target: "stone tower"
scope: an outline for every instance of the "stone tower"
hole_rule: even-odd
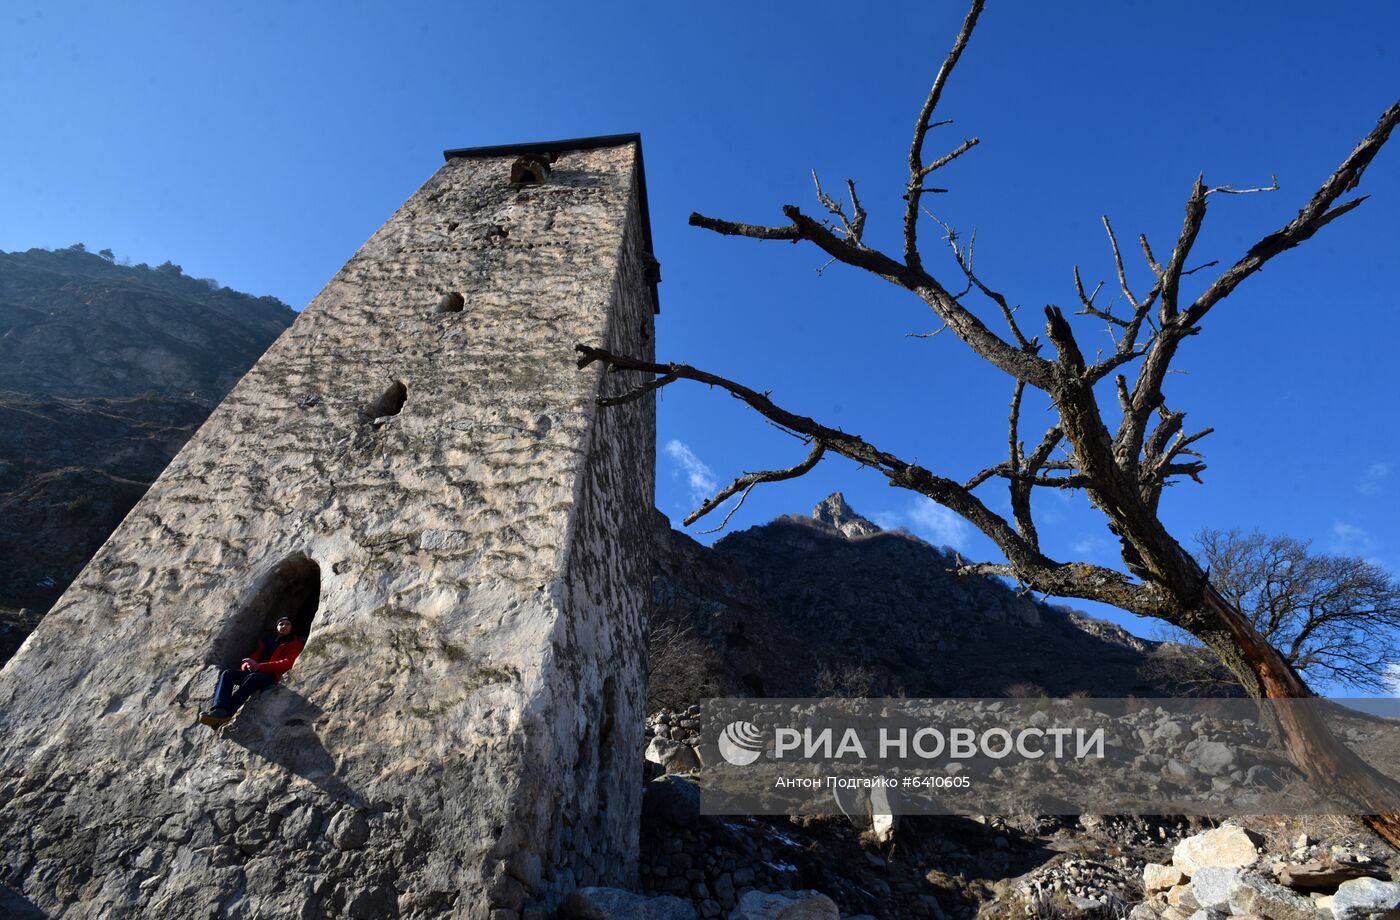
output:
[[[656,299],[639,137],[628,135],[446,153],[447,163],[358,251],[222,403],[123,522],[0,675],[0,898],[80,917],[528,917],[541,915],[577,884],[627,884],[636,865],[644,689],[641,632],[654,487],[654,401],[649,397],[600,411],[593,401],[641,381],[575,365],[575,342],[650,356]],[[258,695],[219,733],[194,722],[218,669],[242,659],[258,633],[286,611],[310,632],[305,652],[281,685]]]

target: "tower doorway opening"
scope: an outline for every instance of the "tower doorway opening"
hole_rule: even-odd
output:
[[[319,608],[321,577],[319,565],[304,553],[296,553],[279,563],[265,576],[261,585],[249,600],[229,618],[211,645],[208,662],[223,668],[235,667],[256,645],[259,638],[274,631],[277,619],[283,616],[292,618],[294,635],[307,636]]]

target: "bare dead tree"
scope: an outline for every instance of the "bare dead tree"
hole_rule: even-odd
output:
[[[726,495],[810,471],[827,454],[841,455],[882,473],[891,484],[922,494],[961,516],[994,542],[1004,559],[960,565],[960,572],[1006,576],[1047,595],[1098,601],[1181,627],[1209,646],[1252,696],[1289,699],[1313,695],[1293,666],[1269,644],[1160,521],[1158,506],[1164,486],[1185,476],[1196,481],[1206,466],[1195,448],[1211,429],[1187,432],[1184,411],[1169,405],[1163,385],[1183,340],[1202,332],[1211,311],[1269,261],[1360,205],[1364,196],[1338,201],[1354,188],[1400,119],[1400,101],[1393,105],[1288,223],[1256,242],[1188,302],[1181,297],[1182,278],[1217,264],[1192,264],[1192,251],[1212,199],[1221,194],[1272,191],[1209,185],[1198,175],[1187,198],[1182,228],[1164,263],[1142,235],[1137,242],[1154,281],[1144,293],[1132,291],[1114,228],[1104,220],[1120,288],[1129,305],[1124,313],[1099,304],[1074,274],[1077,311],[1046,306],[1044,337],[1026,335],[1008,301],[974,270],[971,241],[963,249],[953,228],[943,227],[959,280],[951,286],[925,266],[919,238],[924,196],[942,190],[928,185],[933,174],[977,146],[976,137],[929,161],[924,153],[935,111],[983,10],[984,0],[974,0],[953,46],[942,63],[914,125],[903,206],[903,251],[896,257],[873,247],[863,238],[868,214],[848,182],[849,209],[819,189],[820,218],[785,204],[783,224],[761,225],[691,214],[690,224],[725,235],[813,245],[833,261],[860,268],[916,296],[967,348],[1009,376],[1012,390],[1006,458],[961,483],[852,434],[777,405],[762,391],[687,365],[649,362],[579,344],[579,367],[600,361],[610,370],[654,373],[644,392],[687,379],[723,389],[810,446],[808,457],[788,469],[748,474],[696,513],[712,511]],[[1400,847],[1400,815],[1393,814],[1400,787],[1340,745],[1312,707],[1281,706],[1280,727],[1293,761],[1306,776],[1343,782],[1345,792],[1374,813],[1365,821],[1392,843]],[[1042,550],[1032,512],[1032,496],[1040,489],[1082,490],[1120,540],[1123,570],[1051,558]],[[1027,388],[1046,394],[1057,418],[1028,449],[1022,439],[1021,405]],[[1088,359],[1070,320],[1075,314],[1112,327],[1115,347],[1105,356]],[[1006,483],[1012,505],[1009,519],[993,511],[977,492],[993,480]],[[988,302],[1008,332],[999,335],[968,303],[974,291]],[[1101,391],[1118,404],[1118,421],[1100,407]]]
[[[1385,691],[1387,669],[1400,659],[1400,583],[1381,567],[1358,557],[1311,552],[1308,543],[1290,537],[1235,530],[1205,530],[1196,535],[1201,561],[1208,567],[1213,582],[1224,597],[1246,615],[1256,630],[1298,671],[1308,678],[1327,680],[1363,690]]]
[[[647,635],[648,671],[648,712],[663,708],[680,710],[703,698],[716,695],[720,688],[716,674],[718,666],[713,650],[689,625],[657,616],[657,611],[653,609],[649,615]]]

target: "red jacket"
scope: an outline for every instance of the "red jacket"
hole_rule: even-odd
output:
[[[292,636],[281,642],[271,642],[266,639],[260,639],[257,647],[250,657],[255,663],[253,670],[272,675],[278,679],[291,668],[305,644],[305,637]]]

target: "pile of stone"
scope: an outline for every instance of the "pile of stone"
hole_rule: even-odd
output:
[[[696,704],[683,711],[659,710],[648,717],[645,729],[647,744],[645,755],[646,761],[657,766],[664,773],[688,773],[699,769],[704,765],[701,753],[700,717],[701,707]]]
[[[667,775],[648,783],[644,791],[642,857],[640,872],[643,892],[655,895],[668,895],[691,902],[702,918],[718,918],[737,908],[747,893],[795,889],[801,877],[784,852],[794,844],[773,833],[765,834],[764,825],[749,825],[700,815],[700,793],[694,785],[679,776]]]
[[[1123,893],[1131,888],[1132,863],[1125,857],[1106,857],[1102,860],[1069,856],[1055,859],[1018,880],[1013,890],[1013,900],[1021,905],[1027,915],[1040,917],[1056,913],[1122,916],[1130,905]]]
[[[1390,881],[1381,864],[1365,855],[1341,847],[1321,848],[1305,836],[1299,838],[1289,859],[1271,859],[1260,854],[1260,836],[1244,828],[1226,825],[1183,840],[1173,851],[1171,865],[1149,863],[1143,871],[1143,885],[1147,899],[1132,910],[1131,920],[1225,920],[1230,917],[1264,917],[1273,920],[1400,920],[1400,885]]]

